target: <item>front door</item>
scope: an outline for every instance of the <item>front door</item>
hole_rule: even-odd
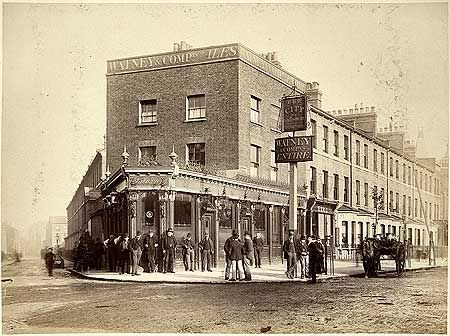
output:
[[[244,217],[242,220],[242,237],[245,232],[250,232],[250,218],[248,217]]]
[[[212,229],[213,217],[211,213],[207,213],[202,216],[201,224],[202,222],[201,231],[201,240],[205,235],[207,232],[211,238],[212,237],[211,233]]]

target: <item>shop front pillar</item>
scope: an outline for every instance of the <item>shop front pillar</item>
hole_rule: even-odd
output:
[[[195,256],[196,263],[195,261],[196,270],[199,270],[201,265],[199,264],[201,263],[200,248],[198,247],[198,243],[202,240],[201,233],[201,224],[202,226],[201,219],[202,215],[201,210],[201,199],[197,197],[196,212],[196,221],[195,240],[196,252],[195,250],[196,258]]]
[[[268,253],[269,265],[271,265],[273,257],[273,241],[272,236],[274,221],[274,209],[273,205],[270,205],[269,208],[269,213],[268,230],[266,240],[268,244],[268,249],[269,247]]]
[[[168,202],[168,208],[167,229],[170,228],[174,229],[175,217],[174,219],[175,215],[174,213],[175,207],[174,208],[175,197],[176,193],[173,191],[169,193]]]
[[[130,237],[134,237],[136,235],[137,229],[137,224],[136,220],[137,214],[137,203],[138,195],[136,192],[132,192],[129,196],[129,211],[130,225],[129,229]]]
[[[240,224],[241,218],[240,220],[241,214],[241,205],[239,201],[236,204],[236,216],[237,232],[240,238],[241,236],[241,222]]]
[[[219,205],[217,200],[215,200],[215,218],[214,237],[214,267],[217,268],[218,261],[219,247],[219,209]]]

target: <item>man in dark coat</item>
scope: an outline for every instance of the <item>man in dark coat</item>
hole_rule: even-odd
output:
[[[53,252],[53,248],[51,247],[49,247],[47,252],[44,257],[46,266],[48,273],[49,276],[53,276],[53,270],[56,257],[54,253]]]
[[[156,237],[155,239],[154,234],[151,230],[148,235],[145,237],[144,242],[144,248],[143,253],[144,259],[147,264],[144,268],[144,272],[154,272],[156,268],[155,262],[156,252],[156,248],[158,247],[158,243]]]
[[[245,278],[246,281],[250,281],[252,279],[251,275],[251,271],[250,267],[253,263],[253,257],[254,253],[253,248],[253,243],[249,232],[245,232],[244,234],[243,255],[243,266],[244,270]]]
[[[140,231],[137,231],[137,233],[135,237],[129,242],[129,249],[131,253],[132,257],[132,276],[137,275],[139,275],[137,270],[140,263],[141,255],[142,257],[143,245],[143,239]]]
[[[202,272],[204,272],[206,267],[207,271],[212,272],[211,268],[212,260],[213,252],[214,254],[213,247],[213,243],[211,239],[209,238],[209,234],[210,233],[206,232],[204,238],[200,241],[198,245],[200,249],[202,261]]]
[[[183,254],[183,260],[185,268],[185,271],[194,271],[193,267],[194,261],[194,244],[191,237],[191,233],[188,233],[186,237],[182,242]]]
[[[309,236],[308,239],[308,244],[309,264],[309,271],[312,283],[316,283],[316,277],[319,260],[319,251],[314,236]]]
[[[100,238],[96,238],[96,241],[94,247],[96,262],[96,268],[97,270],[101,270],[104,262],[105,254],[105,247],[103,243],[101,242]]]
[[[294,230],[290,230],[289,232],[289,236],[285,241],[283,245],[283,249],[284,257],[287,261],[287,269],[286,274],[288,278],[293,279],[296,275],[296,254],[295,247],[294,234]]]
[[[117,247],[119,255],[119,269],[120,273],[118,274],[124,274],[125,272],[129,273],[130,253],[128,247],[129,240],[128,233],[125,233],[121,235],[121,236],[117,241]]]
[[[116,257],[116,245],[114,240],[114,236],[112,233],[109,238],[104,242],[104,246],[106,246],[106,253],[109,269],[110,273],[116,271],[116,262],[117,264]]]
[[[230,255],[231,251],[230,248],[230,244],[233,239],[233,236],[238,236],[238,235],[235,229],[234,231],[233,229],[232,234],[229,238],[227,238],[224,244],[225,260],[225,280],[229,280],[231,269],[232,261],[231,263]]]
[[[307,275],[307,261],[308,249],[304,235],[303,234],[300,238],[295,241],[296,253],[297,260],[299,264],[300,268],[300,274],[302,279],[306,277]]]
[[[229,257],[231,261],[231,276],[229,281],[236,281],[237,276],[240,281],[244,280],[244,271],[242,265],[242,255],[243,243],[240,242],[237,232],[233,232],[232,238],[229,244]]]
[[[258,232],[253,240],[254,251],[255,257],[255,267],[260,268],[261,268],[261,256],[264,245],[264,242],[261,236],[261,234],[262,233]]]
[[[175,255],[176,241],[174,236],[173,235],[173,229],[169,228],[167,231],[166,235],[163,237],[162,242],[162,249],[164,261],[164,268],[163,273],[169,272],[170,273],[175,273],[174,270]]]

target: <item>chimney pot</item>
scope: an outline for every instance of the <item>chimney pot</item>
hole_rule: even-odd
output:
[[[179,51],[179,44],[178,43],[174,43],[173,47],[173,51]]]
[[[273,62],[274,61],[278,62],[278,52],[273,52],[272,54],[273,58]]]
[[[343,111],[344,116],[345,115],[347,114],[347,110],[345,108]]]
[[[181,41],[181,51],[187,50],[186,49],[187,43],[185,41]]]
[[[371,112],[374,113],[375,113],[375,106],[372,106],[371,108]]]
[[[349,114],[353,114],[353,109],[349,109]]]

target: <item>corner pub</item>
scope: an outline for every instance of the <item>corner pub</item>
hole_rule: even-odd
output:
[[[265,241],[263,257],[270,262],[282,258],[281,245],[287,236],[289,209],[289,164],[275,164],[275,139],[285,137],[280,130],[280,98],[293,93],[307,95],[310,106],[308,134],[313,136],[314,161],[298,163],[298,204],[296,233],[313,234],[330,239],[331,246],[341,244],[343,237],[354,244],[358,235],[362,237],[378,233],[391,232],[403,239],[398,205],[395,210],[388,201],[377,222],[365,189],[365,201],[360,203],[359,183],[369,182],[389,195],[401,188],[392,182],[385,166],[392,155],[413,167],[413,160],[377,137],[375,110],[356,109],[350,116],[369,118],[362,131],[357,124],[321,110],[322,93],[317,82],[305,82],[282,68],[275,53],[257,54],[241,44],[233,44],[193,49],[185,43],[175,43],[173,52],[147,56],[107,61],[106,173],[100,185],[104,206],[91,217],[93,223],[104,238],[126,232],[133,236],[138,232],[153,231],[157,237],[172,227],[178,241],[190,233],[197,244],[207,231],[214,243],[214,263],[223,258],[222,247],[234,228],[241,237],[246,230],[253,236],[260,231]],[[353,157],[359,156],[354,142],[364,141],[383,156],[372,159],[382,165],[375,172],[361,169]],[[410,227],[422,231],[425,227],[416,213],[408,217]],[[438,191],[424,196],[435,209],[440,202]],[[334,155],[330,155],[328,148],[328,128],[334,129]],[[413,168],[432,176],[436,182],[436,172],[417,162]],[[328,173],[334,178],[333,193],[329,193]],[[323,138],[319,143],[318,122],[323,124]],[[408,186],[404,192],[412,194],[414,188]],[[323,172],[320,185],[316,172]],[[339,222],[341,208],[343,221]],[[323,142],[324,149],[318,147]]]

